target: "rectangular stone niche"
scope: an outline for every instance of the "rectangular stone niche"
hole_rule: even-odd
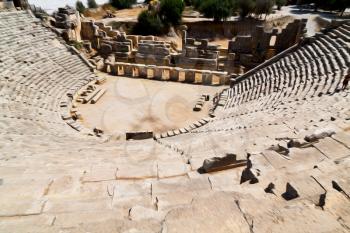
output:
[[[126,140],[141,140],[153,138],[153,132],[127,132],[126,135]]]

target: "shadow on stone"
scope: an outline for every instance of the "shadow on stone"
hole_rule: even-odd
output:
[[[288,200],[286,201],[292,200],[299,197],[299,195],[296,189],[289,183],[287,183],[286,186],[286,192],[282,194],[282,197],[286,200]]]

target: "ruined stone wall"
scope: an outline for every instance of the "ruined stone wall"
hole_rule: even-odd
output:
[[[211,85],[228,85],[230,81],[230,78],[227,72],[222,72],[205,70],[187,69],[180,68],[176,67],[162,66],[148,65],[116,62],[114,63],[110,63],[106,69],[109,70],[110,74],[120,76],[125,76],[129,77],[151,79],[155,80],[168,81],[181,82],[194,84]]]
[[[191,38],[185,38],[182,52],[176,65],[183,68],[198,69],[217,70],[218,66],[219,46],[209,44],[208,40],[204,39],[198,40]]]
[[[170,55],[171,53],[170,48],[170,44],[163,41],[145,40],[141,40],[138,44],[138,49],[136,54],[135,61],[137,63],[145,64],[164,65],[170,65]]]
[[[192,37],[200,39],[204,39],[221,37],[230,38],[230,39],[238,35],[246,35],[250,34],[254,30],[257,25],[261,25],[262,23],[260,20],[247,19],[243,21],[229,21],[221,22],[205,21],[186,23],[187,29],[188,37]]]
[[[305,28],[307,20],[302,19],[304,20],[296,20],[293,22],[287,25],[288,26],[284,29],[278,34],[277,35],[276,42],[274,46],[277,52],[278,53],[299,42],[301,38],[305,33]]]
[[[300,38],[304,35],[306,22],[305,20],[295,20],[290,23],[283,29],[279,33],[278,29],[274,29],[271,31],[265,31],[263,25],[256,26],[255,30],[250,35],[246,35],[238,36],[236,38],[229,42],[228,51],[229,54],[234,54],[235,61],[244,66],[248,67],[253,67],[278,53],[279,53],[299,42]]]
[[[63,38],[67,41],[81,41],[81,21],[79,12],[72,8],[67,6],[68,7],[60,8],[59,7],[58,11],[53,14],[53,16],[55,20],[55,27],[61,29],[61,33]]]
[[[98,37],[98,26],[94,24],[94,22],[90,20],[88,21],[82,21],[81,24],[81,37],[83,40],[87,40],[91,41]]]

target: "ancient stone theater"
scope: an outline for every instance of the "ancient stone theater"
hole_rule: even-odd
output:
[[[225,21],[229,38],[223,47],[205,34],[199,20],[180,25],[176,30],[178,41],[177,45],[163,37],[136,35],[107,24],[105,20],[95,20],[81,15],[72,7],[60,8],[48,17],[42,8],[31,6],[26,0],[16,1],[0,0],[0,233],[113,233],[273,233],[345,233],[350,231],[350,87],[346,86],[349,79],[350,49],[350,20],[318,19],[320,27],[312,35],[308,35],[309,21],[302,17],[275,17],[270,25],[254,24],[247,27],[248,20],[241,22]],[[218,23],[212,22],[214,28],[219,30]]]

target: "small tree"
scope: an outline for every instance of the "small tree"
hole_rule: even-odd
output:
[[[200,7],[203,2],[203,0],[192,0],[192,4],[195,9],[199,10]]]
[[[98,8],[98,6],[95,0],[88,0],[87,2],[88,8]]]
[[[86,9],[86,8],[82,2],[81,1],[77,1],[76,4],[76,9],[79,13],[83,14]]]
[[[138,21],[135,26],[134,25],[133,32],[134,34],[147,35],[161,35],[164,31],[164,26],[159,16],[156,12],[145,10],[140,13],[138,17]]]
[[[281,7],[286,5],[287,1],[288,0],[276,0],[276,3],[278,10],[281,10]]]
[[[346,9],[350,7],[350,1],[348,0],[329,0],[327,1],[321,1],[323,2],[319,3],[319,7],[326,10],[336,11],[340,11],[342,16]]]
[[[179,25],[181,23],[182,15],[185,6],[183,0],[161,0],[160,4],[159,13],[160,16],[163,22],[163,23],[168,24],[175,26]]]
[[[265,18],[266,20],[266,16],[271,13],[274,3],[274,1],[272,0],[256,0],[255,14],[256,13],[258,15],[265,14]]]
[[[199,8],[200,12],[204,14],[204,16],[210,18],[214,18],[214,21],[219,21],[224,20],[232,15],[233,9],[233,1],[231,0],[204,0],[201,4]]]
[[[131,8],[134,3],[135,5],[136,1],[137,0],[109,0],[110,4],[114,7],[118,9],[122,9]]]
[[[252,13],[255,7],[255,1],[253,0],[237,0],[237,9],[239,9],[240,15],[243,18]]]

